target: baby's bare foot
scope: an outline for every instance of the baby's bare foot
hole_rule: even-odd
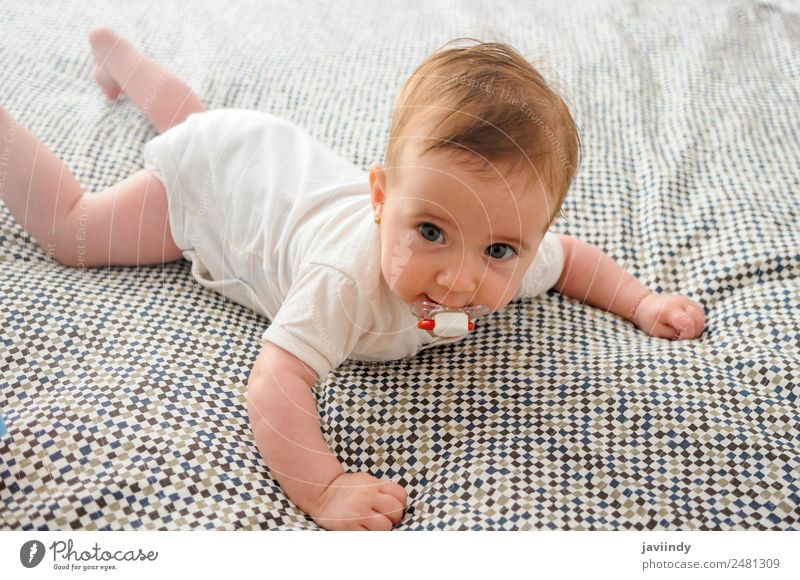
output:
[[[91,29],[87,35],[95,61],[92,71],[92,76],[99,86],[109,99],[116,100],[122,95],[123,91],[110,74],[106,67],[110,53],[116,48],[121,48],[128,42],[106,26],[96,26]]]

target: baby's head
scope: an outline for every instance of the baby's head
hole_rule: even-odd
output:
[[[376,163],[369,169],[372,203],[380,228],[382,273],[392,291],[406,303],[429,299],[454,308],[485,303],[493,312],[505,306],[514,296],[547,230],[558,215],[578,165],[580,137],[568,107],[531,64],[507,44],[477,42],[465,48],[443,48],[427,57],[403,85],[396,99],[384,166]]]

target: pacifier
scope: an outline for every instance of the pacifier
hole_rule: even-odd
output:
[[[412,304],[410,308],[411,312],[420,319],[418,323],[418,328],[431,331],[437,336],[444,337],[457,337],[465,335],[474,328],[474,319],[489,313],[490,309],[484,305],[480,305],[463,308],[452,308],[428,301],[419,301]]]

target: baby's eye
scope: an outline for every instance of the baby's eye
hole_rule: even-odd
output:
[[[432,242],[436,242],[438,238],[436,234],[442,234],[442,230],[433,224],[425,222],[418,225],[417,228],[420,234],[425,239]]]
[[[499,260],[504,261],[516,255],[516,250],[508,244],[501,243],[492,245],[488,248],[490,257]],[[433,242],[440,241],[439,236],[444,239],[443,231],[437,226],[430,223],[426,222],[418,225],[417,228],[421,236],[428,241]]]
[[[507,244],[493,244],[488,248],[490,257],[500,260],[503,260],[507,258],[513,257],[516,253],[513,247]],[[502,253],[493,252],[493,250],[498,248],[502,250],[506,249],[510,251],[507,253]]]

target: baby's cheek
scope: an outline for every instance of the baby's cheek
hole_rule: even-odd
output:
[[[420,293],[413,288],[417,275],[415,269],[414,262],[409,254],[396,251],[391,251],[385,252],[382,258],[382,268],[383,276],[391,289],[403,298],[410,292]]]
[[[518,284],[512,282],[502,289],[504,290],[498,294],[500,295],[499,300],[503,306],[512,300],[518,289]]]
[[[488,306],[489,306],[495,310],[502,308],[508,304],[513,298],[517,290],[517,284],[507,281],[503,285],[493,289],[487,302],[489,302]]]

